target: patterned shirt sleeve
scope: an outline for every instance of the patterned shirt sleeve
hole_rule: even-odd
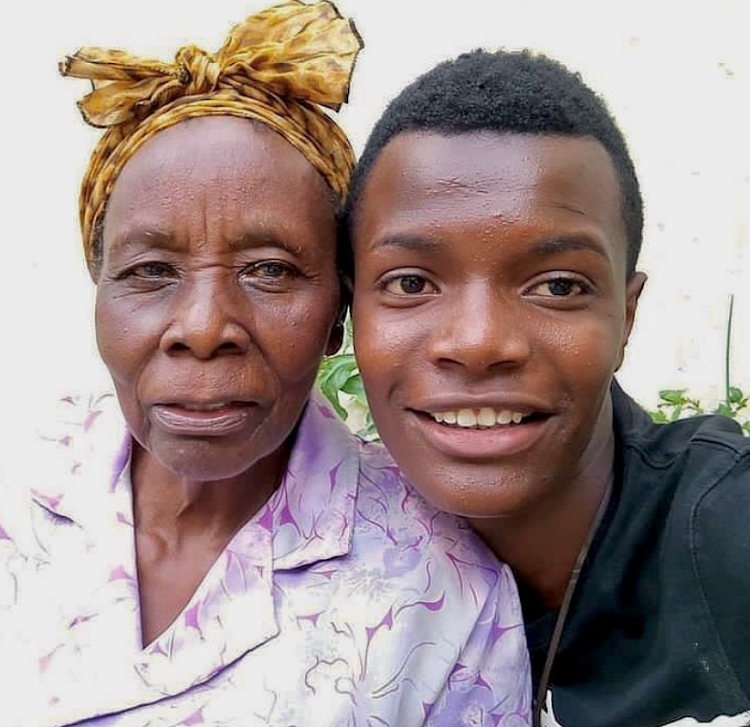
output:
[[[515,582],[508,568],[504,566],[496,585],[490,593],[470,635],[438,699],[431,709],[425,722],[425,727],[524,727],[530,724],[531,687],[529,675],[529,662]]]

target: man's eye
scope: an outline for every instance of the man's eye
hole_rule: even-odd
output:
[[[385,291],[395,295],[409,295],[430,294],[435,292],[435,286],[421,275],[401,275],[390,278],[385,282],[383,287]]]
[[[533,286],[530,293],[546,297],[572,297],[585,294],[590,292],[588,287],[581,281],[571,278],[562,278],[562,277],[545,281]]]

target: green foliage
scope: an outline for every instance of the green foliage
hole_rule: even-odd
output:
[[[659,402],[655,410],[650,411],[653,421],[660,423],[667,423],[690,416],[706,414],[720,414],[738,421],[746,434],[750,435],[750,402],[748,396],[739,387],[729,386],[726,399],[718,403],[716,407],[708,408],[700,400],[687,396],[687,389],[667,389],[659,391]]]
[[[377,439],[377,432],[371,416],[360,374],[353,352],[351,322],[347,319],[343,345],[340,353],[328,357],[323,360],[317,376],[317,385],[343,420],[355,425],[360,436],[367,440]]]
[[[708,408],[699,400],[689,397],[686,389],[664,389],[659,392],[659,402],[656,409],[650,412],[653,420],[659,423],[667,423],[689,416],[707,414],[719,414],[736,420],[741,426],[746,435],[750,435],[750,394],[746,394],[739,388],[731,384],[731,372],[730,368],[732,327],[733,319],[734,297],[730,296],[729,303],[724,353],[725,375],[725,397],[716,407]]]

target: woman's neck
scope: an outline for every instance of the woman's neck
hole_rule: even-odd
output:
[[[136,446],[131,470],[134,496],[135,543],[139,593],[142,643],[144,647],[163,633],[187,605],[213,565],[239,529],[258,512],[279,484],[287,459],[287,452],[284,448],[255,464],[249,471],[225,480],[207,482],[181,477],[163,467],[150,453]]]
[[[219,481],[202,481],[180,476],[168,470],[151,454],[135,444],[131,472],[134,496],[134,517],[137,530],[158,532],[169,540],[179,541],[186,537],[196,536],[202,539],[225,540],[257,513],[278,486],[287,460],[288,452],[284,447],[256,463],[251,469],[231,478]]]

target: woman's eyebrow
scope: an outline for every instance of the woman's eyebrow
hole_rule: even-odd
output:
[[[246,232],[230,241],[230,249],[234,252],[239,252],[259,248],[266,248],[275,247],[284,250],[290,254],[297,257],[301,256],[303,252],[302,246],[295,244],[271,231],[267,230],[259,230]]]
[[[186,249],[186,243],[171,233],[151,226],[145,226],[128,230],[124,235],[113,240],[113,245],[122,251],[131,248],[153,248],[176,252]],[[285,250],[290,254],[298,257],[303,254],[303,248],[269,230],[258,230],[244,233],[229,242],[230,251],[237,252],[260,248],[277,248]]]
[[[161,229],[148,225],[137,227],[132,227],[119,236],[116,236],[112,242],[112,247],[116,247],[120,249],[137,248],[156,248],[168,250],[178,250],[180,247],[179,243],[171,233]]]

